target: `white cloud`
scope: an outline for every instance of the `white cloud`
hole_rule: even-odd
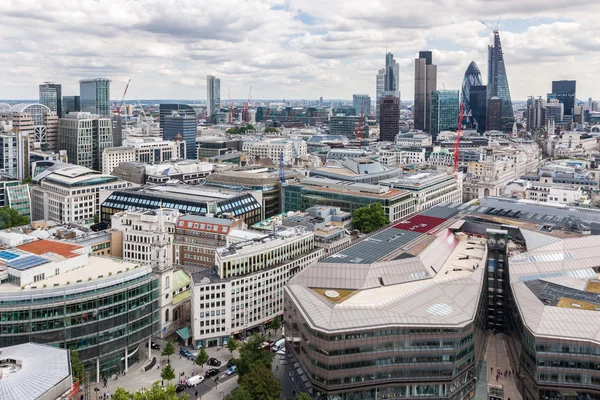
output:
[[[419,50],[432,50],[438,69],[438,83],[449,89],[459,89],[464,71],[471,60],[477,61],[485,80],[489,30],[478,21],[482,19],[491,24],[502,16],[501,35],[512,97],[523,100],[529,95],[543,95],[549,91],[552,79],[577,79],[579,98],[599,96],[600,84],[593,73],[600,67],[600,27],[593,18],[600,12],[600,4],[582,0],[571,0],[566,8],[564,0],[469,0],[330,0],[326,2],[315,0],[126,0],[4,0],[0,2],[1,28],[0,69],[4,78],[0,81],[0,99],[36,99],[38,83],[50,80],[61,82],[66,95],[78,93],[78,79],[92,77],[107,77],[113,79],[113,97],[118,97],[128,78],[132,79],[128,97],[205,99],[205,75],[213,74],[221,77],[222,99],[227,98],[227,87],[234,98],[245,98],[251,85],[254,98],[351,98],[352,93],[374,93],[376,71],[383,66],[385,49],[394,53],[401,67],[400,78],[403,99],[411,99],[413,90],[414,58]]]

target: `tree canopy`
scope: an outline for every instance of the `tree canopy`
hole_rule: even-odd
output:
[[[175,347],[172,340],[169,340],[165,346],[161,354],[163,356],[167,356],[169,363],[170,361],[170,355],[173,355],[175,351]]]
[[[0,229],[7,229],[12,227],[25,225],[29,223],[29,219],[25,216],[20,215],[15,209],[6,206],[0,208]]]
[[[253,366],[249,372],[240,378],[242,387],[246,389],[250,394],[252,399],[279,400],[282,392],[281,385],[271,370],[270,364],[268,368],[259,364]],[[268,351],[262,350],[264,352]]]
[[[131,393],[120,387],[114,393],[111,398],[113,400],[188,400],[188,394],[181,394],[179,397],[176,391],[174,385],[169,385],[165,387],[161,387],[159,383],[155,382],[149,390]]]
[[[230,134],[244,134],[248,132],[249,131],[254,130],[254,126],[250,124],[243,126],[229,128],[226,132]]]
[[[232,391],[230,395],[226,397],[226,400],[254,400],[251,393],[249,392],[245,386],[238,386],[237,388]]]
[[[276,128],[272,127],[266,127],[264,130],[265,133],[276,133],[278,132]]]
[[[312,398],[311,396],[304,392],[300,393],[296,396],[295,400],[312,400]]]
[[[83,378],[84,376],[84,367],[82,362],[80,361],[79,356],[77,351],[71,350],[70,351],[70,356],[73,381],[77,381]]]
[[[198,355],[195,361],[195,364],[202,367],[202,369],[207,362],[208,362],[209,358],[209,356],[204,347],[201,347],[199,350]]]
[[[239,351],[240,355],[239,359],[236,364],[239,375],[241,378],[257,366],[262,366],[270,370],[273,358],[274,358],[274,353],[269,351],[265,351],[262,346],[264,342],[264,337],[258,334],[254,334],[249,338],[247,342],[242,345]]]
[[[229,337],[231,338],[228,338],[226,346],[232,357],[233,355],[233,351],[237,350],[239,346],[239,344],[233,337]]]
[[[169,364],[167,364],[163,369],[161,372],[161,378],[164,380],[170,381],[174,379],[175,379],[175,372],[173,367]]]
[[[378,203],[372,203],[372,204],[358,208],[352,214],[352,222],[353,228],[358,230],[363,233],[369,233],[375,231],[389,223],[388,219],[385,215],[385,212],[382,206]]]
[[[272,320],[269,326],[269,328],[273,330],[274,331],[276,331],[281,328],[281,319],[277,316],[276,318]]]

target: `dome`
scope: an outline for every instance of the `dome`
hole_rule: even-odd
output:
[[[464,112],[467,116],[471,108],[470,107],[470,90],[471,86],[483,85],[482,80],[481,73],[475,61],[472,61],[469,65],[464,75],[462,86],[462,95],[461,100],[465,105]]]

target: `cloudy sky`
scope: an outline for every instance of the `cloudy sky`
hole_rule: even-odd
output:
[[[470,61],[477,61],[485,80],[487,68],[487,48],[491,33],[479,20],[495,25],[500,17],[501,36],[512,97],[520,101],[531,95],[544,95],[550,91],[552,79],[577,79],[577,98],[600,97],[600,25],[596,20],[600,12],[600,2],[575,0],[193,0],[0,0],[0,99],[36,99],[38,83],[49,81],[63,83],[63,95],[78,94],[78,79],[104,76],[113,80],[111,97],[119,98],[129,77],[132,81],[127,98],[204,100],[206,96],[206,74],[221,77],[222,99],[227,99],[228,86],[233,98],[246,98],[251,84],[253,99],[315,99],[319,97],[349,99],[353,93],[375,93],[375,78],[378,68],[383,67],[386,45],[400,63],[400,87],[403,99],[413,99],[414,59],[419,50],[431,50],[438,69],[438,87],[460,89],[463,73]]]

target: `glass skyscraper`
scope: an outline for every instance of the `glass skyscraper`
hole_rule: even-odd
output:
[[[43,84],[39,85],[39,102],[48,107],[52,111],[56,113],[58,117],[63,117],[61,100],[62,98],[61,89],[61,85],[54,83],[46,82]]]
[[[219,111],[221,99],[220,98],[220,79],[208,74],[207,79],[207,117],[212,117],[215,113]]]
[[[369,95],[365,94],[353,94],[353,106],[355,110],[355,115],[360,116],[363,109],[363,102],[364,104],[364,117],[371,115],[371,99]]]
[[[197,119],[196,115],[175,114],[165,116],[164,118],[163,139],[172,141],[178,139],[183,139],[186,144],[186,158],[195,160],[197,157],[196,141],[197,129]]]
[[[431,132],[433,140],[436,140],[437,136],[441,131],[448,130],[457,131],[459,111],[459,90],[434,90],[431,94],[431,107],[430,105],[431,114],[430,118],[431,124]]]
[[[549,103],[553,99],[557,100],[564,105],[564,115],[574,115],[574,108],[576,104],[576,81],[566,80],[559,81],[552,81],[552,93],[548,93],[547,99]]]
[[[63,96],[63,102],[62,100],[63,110],[65,115],[71,112],[74,112],[81,111],[80,106],[80,96]]]
[[[437,89],[437,66],[432,63],[432,51],[419,51],[419,58],[415,59],[415,81],[414,102],[412,112],[414,120],[414,125],[415,129],[423,130],[430,133],[431,126],[430,116],[431,92]]]
[[[508,82],[500,39],[498,30],[494,30],[494,44],[488,47],[488,101],[493,98],[497,98],[501,101],[500,122],[501,129],[512,129],[514,122],[514,116]]]
[[[97,78],[95,79],[90,79],[80,80],[80,105],[81,111],[104,116],[110,116],[110,85],[111,81],[109,79],[101,78]]]
[[[474,60],[469,65],[464,75],[462,86],[461,98],[461,102],[464,103],[464,115],[469,115],[471,110],[470,99],[470,95],[471,87],[476,85],[479,86],[483,84],[481,74],[479,69]]]

